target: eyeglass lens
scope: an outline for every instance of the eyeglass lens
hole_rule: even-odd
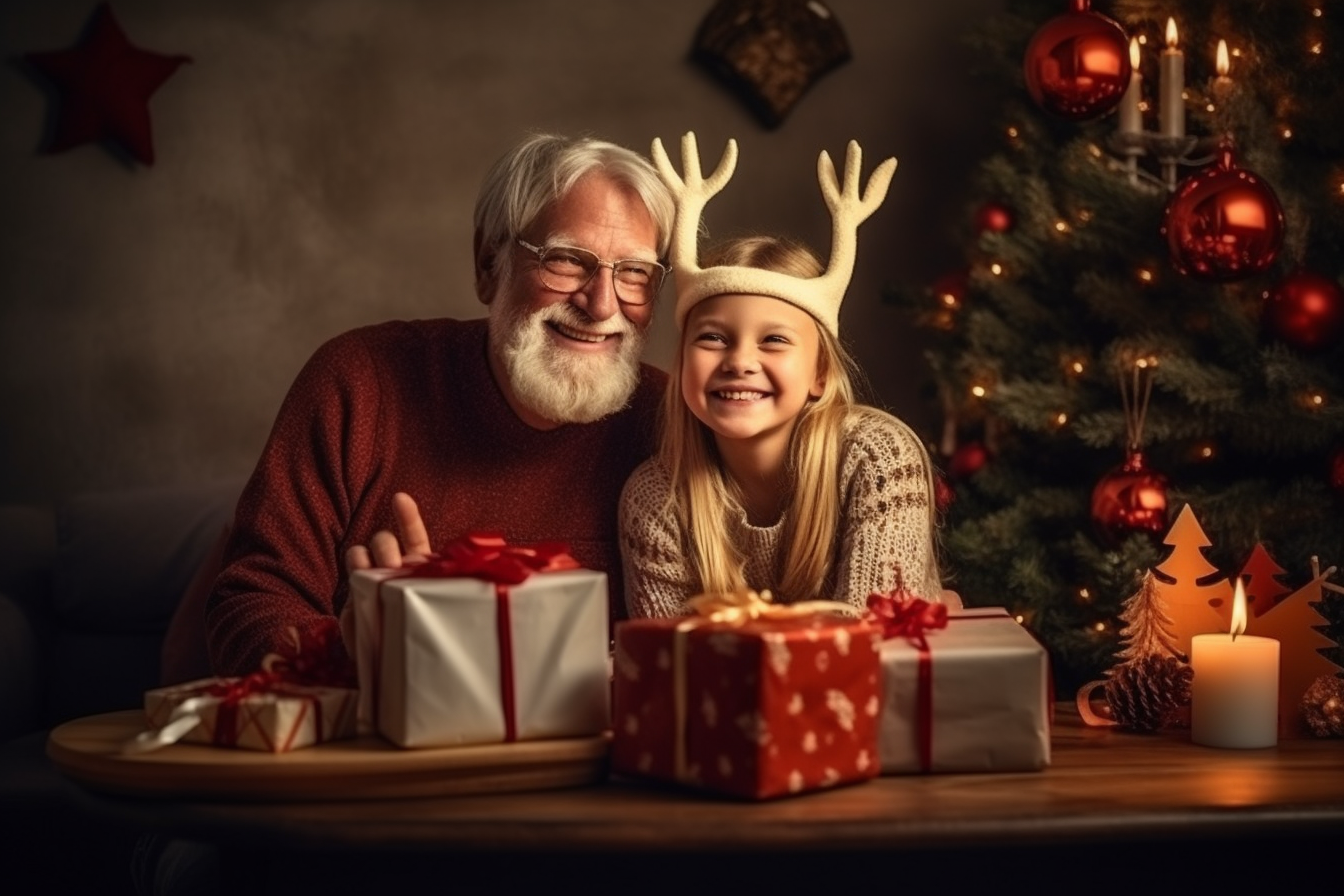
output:
[[[603,263],[594,253],[575,247],[547,247],[540,255],[543,286],[561,292],[574,292],[584,287],[595,275],[600,267],[612,267],[615,292],[621,300],[631,304],[646,304],[657,294],[662,281],[662,270],[659,265],[641,260],[621,260]]]

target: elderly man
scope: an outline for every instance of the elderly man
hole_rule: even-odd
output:
[[[206,608],[211,663],[218,674],[248,674],[292,636],[330,625],[347,601],[347,569],[399,564],[473,529],[501,531],[510,541],[564,540],[579,563],[610,575],[613,619],[624,616],[617,532],[617,499],[626,477],[655,447],[656,414],[666,377],[638,360],[665,270],[661,262],[672,225],[674,206],[651,163],[636,153],[602,141],[544,135],[529,137],[493,166],[474,209],[476,296],[490,308],[487,319],[396,321],[357,329],[329,340],[309,360],[286,396],[263,454],[239,502],[224,561]]]

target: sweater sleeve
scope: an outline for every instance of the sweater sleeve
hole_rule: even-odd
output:
[[[240,498],[223,567],[207,604],[207,635],[212,665],[216,674],[239,675],[257,671],[264,656],[289,639],[290,628],[303,635],[334,620],[345,592],[344,551],[354,505],[360,498],[358,483],[367,479],[368,446],[379,421],[377,374],[365,345],[347,333],[321,346],[298,375],[283,402],[255,470]]]
[[[635,470],[624,487],[620,503],[620,540],[627,607],[630,618],[668,617],[684,615],[685,601],[699,591],[675,514],[668,505],[671,489],[671,481],[666,471],[654,460],[649,460]]]
[[[931,462],[923,445],[907,425],[881,412],[867,410],[850,419],[841,481],[844,488],[837,575],[838,599],[863,608],[869,594],[890,592],[898,581],[908,591],[929,601],[940,601],[941,587],[934,547],[934,503]]]

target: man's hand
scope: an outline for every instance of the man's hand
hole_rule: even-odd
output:
[[[347,572],[375,567],[388,568],[398,568],[405,564],[422,562],[427,559],[432,549],[425,526],[414,499],[404,492],[397,492],[392,499],[397,523],[397,532],[382,530],[374,534],[368,546],[356,545],[349,548],[346,554],[346,566]]]

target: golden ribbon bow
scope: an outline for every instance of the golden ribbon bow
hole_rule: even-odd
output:
[[[686,751],[687,688],[686,683],[686,640],[688,632],[705,624],[724,623],[738,627],[756,619],[786,620],[829,612],[860,618],[860,611],[848,603],[826,600],[812,600],[789,604],[774,604],[771,592],[743,588],[730,592],[704,593],[688,599],[686,603],[691,614],[678,624],[675,630],[673,648],[673,696],[675,725],[674,770],[677,780],[690,782]]]

